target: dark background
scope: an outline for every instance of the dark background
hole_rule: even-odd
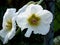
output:
[[[23,31],[23,33],[18,32],[20,33],[16,35],[13,39],[8,42],[9,43],[5,45],[40,45],[41,44],[42,45],[43,43],[43,39],[44,41],[43,37],[45,36],[40,35],[36,34],[38,35],[34,35],[33,32],[30,38],[28,38],[24,37],[24,33],[27,31]],[[2,29],[2,24],[3,16],[7,8],[16,8],[18,12],[18,8],[19,9],[23,6],[30,1],[32,1],[30,0],[0,0],[0,29]],[[56,0],[55,7],[54,20],[54,39],[56,36],[60,36],[60,1],[58,0]],[[41,3],[42,6],[46,9],[47,7],[45,2]],[[31,0],[33,1],[38,1],[40,0]],[[1,41],[0,42],[1,44],[0,45],[3,45]],[[26,29],[25,28],[25,30],[26,30]]]

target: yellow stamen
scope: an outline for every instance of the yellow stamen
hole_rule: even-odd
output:
[[[34,14],[33,14],[28,18],[28,22],[31,26],[35,26],[39,25],[40,21],[40,17]]]
[[[7,30],[11,30],[12,26],[12,20],[10,18],[7,22],[6,27]]]

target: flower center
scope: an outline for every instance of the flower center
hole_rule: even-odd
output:
[[[28,22],[31,26],[35,26],[39,25],[40,19],[40,17],[34,14],[33,14],[28,18]]]
[[[12,28],[12,20],[10,18],[7,22],[6,27],[7,30],[11,30]]]

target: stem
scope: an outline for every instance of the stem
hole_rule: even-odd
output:
[[[33,1],[31,1],[27,3],[27,5],[34,4],[36,3]]]
[[[20,31],[21,33],[21,28],[18,28],[16,34],[17,35]]]
[[[43,1],[44,0],[40,0],[37,4],[41,4]]]

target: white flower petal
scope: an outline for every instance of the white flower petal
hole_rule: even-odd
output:
[[[19,15],[16,20],[17,23],[19,27],[24,29],[26,24],[27,24],[27,22],[26,17],[23,17]]]
[[[1,30],[0,31],[0,35],[3,39],[5,37],[8,32],[9,31],[7,31],[3,29]]]
[[[31,4],[27,7],[26,11],[32,13],[33,14],[43,10],[42,6],[37,4],[36,5],[32,4]]]
[[[6,19],[4,18],[8,19],[8,16],[10,18],[16,15],[15,12],[16,14],[16,9],[14,8],[9,8],[11,9],[7,9],[4,15],[3,19]]]
[[[0,32],[1,41],[4,43],[4,39],[8,33],[10,31],[4,30],[2,29]]]
[[[3,41],[3,44],[6,44],[8,42],[9,38],[6,36],[8,35],[6,35]]]
[[[38,15],[40,15],[41,21],[42,23],[49,24],[52,22],[53,18],[53,14],[47,10],[43,10],[41,13],[40,11]]]
[[[36,29],[38,30],[38,34],[46,35],[49,31],[50,29],[50,25],[46,24],[43,24],[43,23]]]
[[[12,31],[11,31],[6,35],[8,38],[8,40],[10,40],[14,37],[16,33],[16,29],[14,29],[16,28],[12,29]]]
[[[32,33],[32,29],[28,28],[27,32],[25,33],[25,37],[30,37],[31,33]]]
[[[30,28],[33,29],[34,34],[38,34],[39,31],[37,30],[39,30],[38,27],[34,27]]]

